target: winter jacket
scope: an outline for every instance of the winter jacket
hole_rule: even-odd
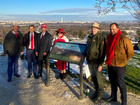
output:
[[[126,65],[128,60],[132,57],[134,53],[133,46],[130,39],[127,37],[121,34],[118,42],[115,49],[113,59],[111,64],[112,66],[123,67]]]
[[[95,35],[90,34],[87,39],[87,51],[86,55],[87,59],[88,60],[92,61],[97,62],[98,65],[102,65],[103,61],[104,63],[105,53],[105,38],[101,35],[98,33]]]
[[[4,47],[4,54],[8,54],[10,56],[15,56],[13,57],[17,56],[16,57],[20,55],[20,52],[24,52],[24,48],[22,43],[23,35],[19,30],[18,33],[17,38],[15,35],[11,30],[6,36],[4,40],[3,49]]]

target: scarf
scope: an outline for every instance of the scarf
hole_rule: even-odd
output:
[[[122,31],[118,30],[117,34],[112,36],[111,32],[107,38],[106,47],[106,53],[107,57],[106,62],[106,66],[111,66],[112,61],[114,54],[115,49],[121,34],[121,32]]]
[[[57,37],[55,41],[52,43],[55,44],[57,42],[65,42],[64,38],[63,40],[63,34],[61,37]]]

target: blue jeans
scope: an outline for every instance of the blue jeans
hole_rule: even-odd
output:
[[[8,56],[8,67],[7,71],[8,73],[8,77],[12,77],[13,71],[13,63],[14,65],[14,74],[18,74],[18,58],[20,57],[14,57]]]

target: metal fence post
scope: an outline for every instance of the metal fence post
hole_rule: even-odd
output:
[[[68,72],[69,74],[70,66],[69,61],[68,63]]]
[[[49,87],[50,85],[50,67],[49,58],[47,58],[47,65],[46,69],[47,77],[46,86]]]
[[[80,64],[80,93],[79,100],[82,100],[83,98],[83,64]]]

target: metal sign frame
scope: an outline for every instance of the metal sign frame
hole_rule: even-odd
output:
[[[76,43],[62,42],[58,42],[54,44],[51,51],[48,56],[49,58],[58,60],[66,62],[68,62],[68,64],[69,66],[69,63],[73,63],[79,65],[80,67],[80,78],[79,76],[80,80],[80,92],[79,99],[82,100],[83,98],[83,64],[85,59],[86,49],[86,44]],[[58,45],[59,44],[72,45],[76,46],[80,46],[79,49],[77,49],[78,52],[80,48],[81,53],[81,54],[77,52],[76,53],[73,49],[73,52],[72,50],[70,51],[74,53],[74,54],[80,54],[81,59],[80,57],[79,59],[79,56],[80,55],[77,55],[78,57],[74,56],[71,57],[76,57],[71,59],[76,60],[75,59],[78,61],[76,63],[75,61],[73,62],[72,60],[68,60],[68,61],[65,59],[58,59],[58,57],[55,57],[54,55],[54,57],[51,55],[53,52],[57,44]],[[49,84],[47,85],[48,87],[50,83],[48,79],[47,80]],[[84,49],[81,48],[80,47],[84,46]],[[61,52],[60,55],[61,57]],[[70,59],[72,58],[70,58],[68,58]]]

